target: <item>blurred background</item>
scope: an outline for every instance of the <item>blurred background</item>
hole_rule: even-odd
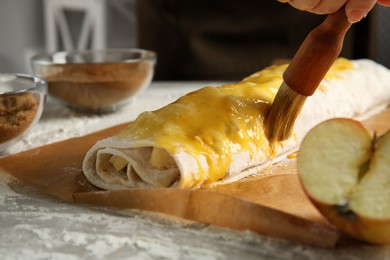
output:
[[[153,0],[0,0],[0,72],[31,73],[29,58],[37,52],[79,49],[127,48],[144,48],[156,51],[158,56],[155,80],[238,80],[276,61],[291,59],[308,32],[320,23],[325,17],[297,11],[286,4],[279,3],[274,0]],[[342,56],[353,59],[370,58],[390,68],[390,8],[377,6],[368,17],[352,27],[346,38]]]

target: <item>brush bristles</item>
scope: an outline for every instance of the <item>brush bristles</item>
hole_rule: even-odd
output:
[[[299,94],[290,88],[287,84],[283,82],[266,117],[265,122],[265,133],[269,141],[273,143],[274,142],[286,140],[288,138],[292,135],[292,132],[295,121],[301,110],[305,102],[307,97]]]

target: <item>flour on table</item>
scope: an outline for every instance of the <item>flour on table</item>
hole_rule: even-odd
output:
[[[390,247],[372,247],[366,246],[326,249],[263,236],[247,231],[235,231],[187,221],[180,222],[137,211],[120,212],[103,209],[65,203],[32,191],[28,192],[14,191],[8,185],[12,179],[0,174],[0,259],[53,259],[57,260],[100,259],[257,259],[384,259],[390,255]],[[132,104],[115,113],[101,116],[78,114],[62,107],[49,99],[42,118],[23,140],[11,147],[4,155],[11,154],[50,143],[82,135],[117,124],[132,120],[143,111],[156,109],[174,100],[187,92],[208,84],[202,83],[195,84],[187,83],[183,84],[160,83],[157,88],[150,87]]]

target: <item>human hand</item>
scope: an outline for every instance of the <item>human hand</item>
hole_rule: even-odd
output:
[[[300,10],[318,14],[327,14],[335,12],[345,5],[345,11],[348,18],[349,22],[354,23],[359,21],[364,18],[377,2],[378,3],[385,6],[390,6],[390,0],[276,0],[283,3],[288,3],[294,7]]]

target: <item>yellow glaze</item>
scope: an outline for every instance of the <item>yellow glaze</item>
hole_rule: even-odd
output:
[[[232,155],[248,150],[252,157],[261,154],[266,158],[271,158],[272,152],[264,133],[263,121],[267,111],[275,96],[282,81],[282,75],[287,65],[272,66],[256,73],[235,84],[228,84],[218,87],[206,87],[186,95],[165,107],[155,111],[142,113],[128,128],[116,136],[128,140],[147,140],[152,142],[155,147],[163,148],[171,155],[184,151],[198,159],[199,173],[193,174],[198,178],[190,180],[182,180],[181,187],[186,188],[217,181],[225,176],[232,161]],[[352,63],[345,59],[338,59],[325,79],[340,78],[339,72],[352,68]],[[208,168],[203,168],[200,161],[201,156],[206,157],[208,164]]]
[[[287,158],[292,159],[293,159],[297,158],[297,153],[290,153],[292,154],[288,154],[287,157]]]
[[[353,69],[353,65],[348,59],[342,58],[340,58],[336,60],[332,67],[325,76],[324,79],[326,80],[341,79],[342,77],[340,73],[341,72],[342,72]]]

